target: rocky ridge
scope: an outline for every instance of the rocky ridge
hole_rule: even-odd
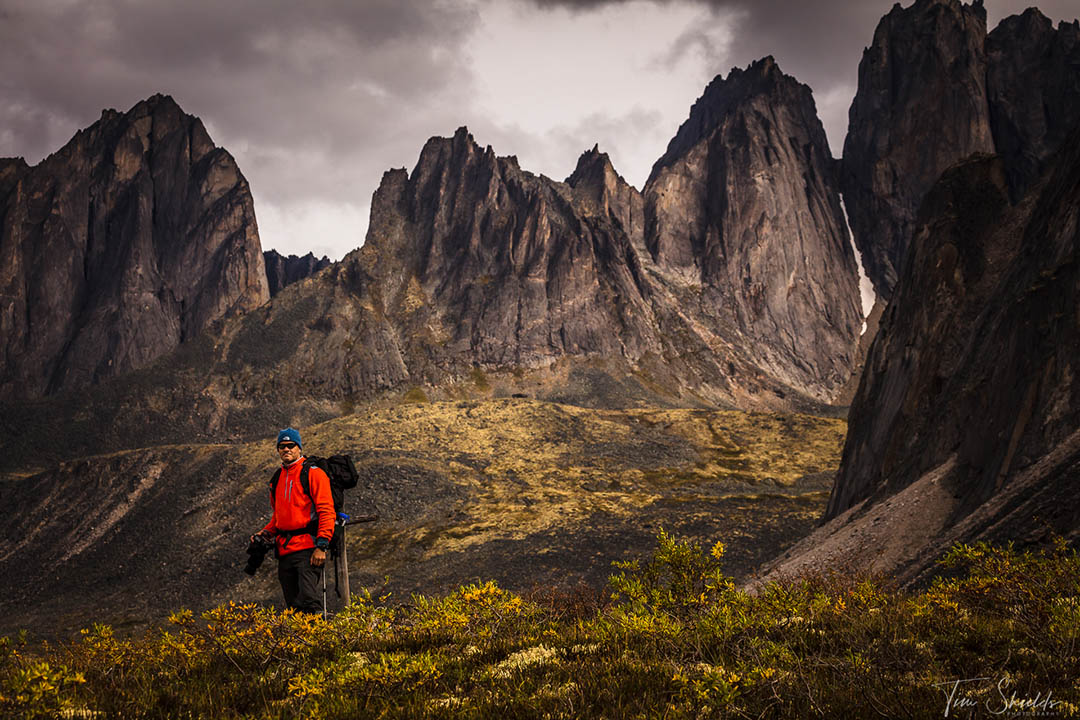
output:
[[[145,366],[220,320],[249,311],[269,299],[250,190],[229,152],[214,146],[201,121],[183,112],[170,97],[157,95],[122,114],[108,109],[97,123],[77,134],[67,145],[32,168],[19,158],[0,162],[0,259],[7,271],[0,285],[0,327],[2,367],[0,398],[32,397],[89,384]]]
[[[711,83],[642,194],[624,181],[598,147],[584,154],[565,183],[527,173],[515,161],[478,146],[466,130],[427,142],[412,173],[388,171],[374,197],[366,245],[291,296],[282,284],[319,266],[314,258],[249,257],[258,246],[249,194],[234,164],[206,199],[214,211],[226,211],[222,195],[241,204],[233,236],[248,242],[240,256],[265,265],[275,304],[216,329],[216,368],[207,372],[217,405],[256,404],[283,383],[317,402],[364,397],[404,386],[431,387],[459,380],[477,369],[503,374],[542,371],[563,363],[606,362],[613,380],[638,398],[651,386],[684,402],[781,409],[818,407],[834,399],[853,372],[859,321],[854,260],[844,236],[829,150],[808,88],[785,76],[770,57]],[[118,259],[93,278],[125,265],[141,280],[142,295],[157,293],[124,328],[136,327],[124,346],[134,358],[82,373],[71,383],[55,380],[22,386],[28,396],[52,393],[144,366],[231,309],[249,311],[267,297],[263,284],[216,314],[197,311],[202,306],[175,286],[176,258],[185,259],[183,277],[199,278],[199,288],[219,284],[218,266],[189,260],[213,254],[174,237],[194,223],[204,238],[217,238],[213,221],[192,222],[202,211],[171,174],[143,172],[142,161],[200,171],[208,153],[226,163],[224,151],[214,151],[199,121],[183,114],[169,98],[155,98],[82,132],[59,156],[73,157],[112,148],[104,136],[136,137],[155,121],[155,137],[174,138],[164,116],[192,128],[188,166],[147,139],[127,161],[129,178],[184,197],[104,207],[65,222],[77,236],[84,221],[97,248],[103,221]],[[703,231],[691,261],[698,275],[687,283],[684,264],[667,252],[684,216]],[[123,293],[95,313],[97,323],[67,322],[73,333],[95,338],[115,332],[113,307],[126,308]],[[703,154],[701,191],[685,197],[672,193],[672,184],[692,173],[695,154]],[[0,189],[43,174],[13,162],[0,167]],[[76,304],[96,291],[65,275],[63,288],[75,287]],[[155,317],[154,307],[183,307],[183,322]],[[99,342],[97,366],[114,359],[117,343]],[[108,171],[109,192],[119,193],[111,159],[93,158]],[[125,235],[109,213],[135,217]],[[68,163],[53,168],[54,176],[77,177]],[[39,356],[20,348],[18,360],[31,366]],[[136,256],[123,248],[141,243],[145,250]],[[224,423],[229,410],[214,413]]]
[[[966,6],[958,0],[918,0],[906,9],[897,4],[881,21],[859,65],[858,91],[852,103],[842,162],[843,191],[854,237],[868,275],[880,296],[889,299],[911,238],[920,202],[944,170],[975,153],[999,153],[1004,157],[1013,200],[1019,199],[1045,169],[1047,161],[1064,138],[1080,108],[1080,23],[1061,23],[1057,29],[1036,8],[1003,20],[990,34],[986,34],[986,12],[980,0]]]
[[[297,312],[320,320],[295,327],[294,351],[267,366],[252,356],[243,362],[268,371],[251,373],[238,394],[254,398],[267,392],[260,384],[293,385],[341,398],[407,385],[435,387],[478,370],[519,376],[570,362],[606,362],[621,379],[638,377],[685,401],[780,409],[828,403],[852,375],[859,323],[856,263],[846,240],[827,144],[808,89],[782,73],[770,57],[715,81],[686,123],[702,136],[682,131],[663,162],[642,194],[626,183],[598,147],[584,153],[565,183],[523,171],[515,159],[479,146],[464,127],[451,138],[431,138],[412,171],[387,171],[374,197],[366,245],[295,293],[282,292],[261,322],[252,318],[230,343],[240,353],[260,343],[253,333],[274,334],[266,325]],[[664,249],[681,226],[677,218],[689,218],[710,237],[690,260],[696,276]],[[695,195],[674,195],[669,186],[693,174],[687,154],[704,153],[699,175],[710,178]],[[698,121],[703,107],[715,115],[716,127]]]
[[[700,289],[700,306],[713,326],[729,326],[755,354],[757,365],[792,387],[807,388],[815,397],[833,399],[856,368],[856,344],[861,324],[856,261],[850,247],[830,150],[809,88],[783,73],[770,56],[711,82],[653,170],[645,188],[646,242],[659,268]]]
[[[272,298],[286,286],[312,275],[329,266],[331,263],[328,257],[317,258],[310,252],[302,257],[294,255],[283,256],[275,250],[263,251],[264,262],[266,269],[269,293]]]
[[[1075,543],[1080,532],[1080,505],[1073,490],[1080,473],[1080,385],[1076,381],[1076,348],[1080,346],[1080,276],[1077,254],[1080,236],[1080,133],[1077,129],[1059,151],[1055,168],[1016,205],[1011,204],[1006,161],[998,156],[978,157],[945,173],[923,203],[910,252],[870,353],[849,417],[850,424],[841,467],[826,512],[829,522],[793,551],[779,569],[789,572],[807,564],[846,562],[915,579],[930,571],[935,558],[954,541],[1043,542],[1054,532]]]
[[[247,374],[237,394],[255,398],[271,394],[273,387],[290,386],[337,397],[363,396],[397,387],[437,387],[482,370],[520,378],[567,362],[605,362],[623,376],[643,367],[664,374],[673,395],[701,387],[715,397],[731,397],[725,377],[706,341],[723,342],[703,330],[701,335],[646,269],[652,260],[642,256],[618,219],[620,212],[628,213],[637,193],[610,171],[610,162],[600,153],[584,154],[570,185],[522,171],[513,157],[497,157],[491,148],[481,148],[464,127],[451,138],[433,138],[426,144],[413,171],[387,171],[374,197],[366,245],[318,276],[313,283],[288,288],[264,312],[244,319],[230,341],[229,365],[259,367],[266,371]],[[278,335],[277,327],[296,336],[280,358],[259,357],[262,338]]]

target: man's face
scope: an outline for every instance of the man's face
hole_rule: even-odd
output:
[[[277,445],[279,456],[283,464],[287,465],[292,463],[299,459],[301,452],[300,448],[296,443],[286,440]]]

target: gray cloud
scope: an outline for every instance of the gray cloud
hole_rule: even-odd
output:
[[[467,123],[481,142],[491,143],[499,154],[518,154],[524,169],[568,175],[579,153],[597,142],[610,153],[617,169],[635,181],[660,153],[709,78],[772,53],[784,70],[812,87],[835,154],[839,154],[861,53],[892,0],[820,0],[798,3],[785,0],[578,0],[323,0],[315,3],[278,0],[98,0],[92,3],[68,0],[0,1],[0,156],[23,155],[32,163],[61,147],[77,130],[93,123],[106,106],[124,110],[156,92],[170,93],[186,111],[202,117],[216,143],[230,149],[252,184],[264,245],[292,253],[311,249],[338,257],[362,242],[368,203],[385,169],[413,165],[425,140]],[[521,28],[509,24],[539,14],[556,19],[525,59],[517,46],[495,43],[499,53],[479,64],[474,56],[485,33],[516,39]],[[597,91],[563,92],[558,79],[537,77],[563,56],[581,58],[582,66],[560,70],[595,80]],[[1024,0],[988,0],[989,24],[1024,8]],[[1048,0],[1041,5],[1054,20],[1076,16],[1075,0]],[[644,30],[609,32],[603,28],[618,17],[652,18]],[[642,89],[643,78],[592,65],[599,57],[650,73],[648,89]],[[667,23],[660,41],[655,6],[666,8],[659,16],[684,18],[685,29]],[[668,76],[641,65],[643,53],[668,71]],[[551,98],[542,117],[530,98]],[[495,13],[506,8],[529,9],[532,14]],[[593,13],[606,13],[603,23],[589,22]],[[489,71],[502,65],[513,68],[513,73]],[[688,20],[696,13],[706,16],[700,24]],[[573,11],[568,24],[557,10]],[[496,78],[500,92],[489,92]]]
[[[834,155],[840,155],[847,122],[847,110],[857,85],[857,69],[863,50],[871,41],[878,22],[896,4],[894,0],[818,0],[798,2],[791,0],[652,0],[660,5],[697,4],[717,12],[732,13],[738,20],[732,43],[725,54],[708,47],[708,37],[692,28],[659,56],[662,62],[674,63],[695,47],[716,64],[715,74],[726,74],[731,67],[743,67],[765,55],[773,55],[782,69],[813,89],[820,114],[828,132]],[[988,29],[992,29],[1003,18],[1035,5],[1053,21],[1072,20],[1080,14],[1076,0],[987,0]],[[536,7],[584,12],[625,4],[632,0],[530,0]],[[909,6],[913,0],[904,0],[903,6]]]
[[[409,135],[416,150],[427,136],[455,126],[453,105],[470,84],[470,70],[462,48],[477,18],[472,5],[433,4],[422,0],[377,0],[304,3],[263,0],[190,0],[162,3],[107,0],[88,4],[46,0],[31,5],[0,0],[0,67],[0,155],[24,155],[32,163],[63,145],[77,129],[90,125],[106,106],[124,110],[156,92],[171,94],[187,112],[202,117],[216,142],[234,152],[262,204],[273,203],[281,211],[312,200],[365,205],[385,168],[406,162],[398,139]]]

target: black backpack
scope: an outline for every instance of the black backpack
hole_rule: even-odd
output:
[[[329,478],[335,513],[334,533],[330,542],[331,555],[336,555],[338,551],[338,515],[342,512],[345,490],[355,488],[360,477],[350,455],[334,455],[326,458],[315,456],[306,457],[300,473],[300,482],[305,493],[311,498],[309,474],[310,467],[317,467],[323,470]],[[318,530],[318,519],[305,527],[295,531],[284,531],[280,533],[286,537],[286,542],[293,536],[304,534],[316,535]],[[271,496],[276,498],[276,490],[281,474],[281,467],[274,474],[270,482]]]

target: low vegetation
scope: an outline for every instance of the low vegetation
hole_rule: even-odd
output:
[[[122,640],[108,627],[96,625],[71,644],[37,649],[8,638],[0,651],[0,712],[17,717],[483,718],[938,717],[1013,715],[1072,716],[1080,711],[1080,558],[1062,542],[1040,554],[982,545],[955,547],[942,561],[944,577],[922,592],[903,591],[878,578],[819,573],[742,590],[722,572],[723,544],[707,550],[660,531],[655,552],[640,561],[619,562],[605,594],[581,592],[513,594],[492,583],[467,585],[442,597],[420,597],[396,607],[365,596],[328,621],[249,605],[225,605],[195,617],[187,610],[174,613],[169,628]]]

